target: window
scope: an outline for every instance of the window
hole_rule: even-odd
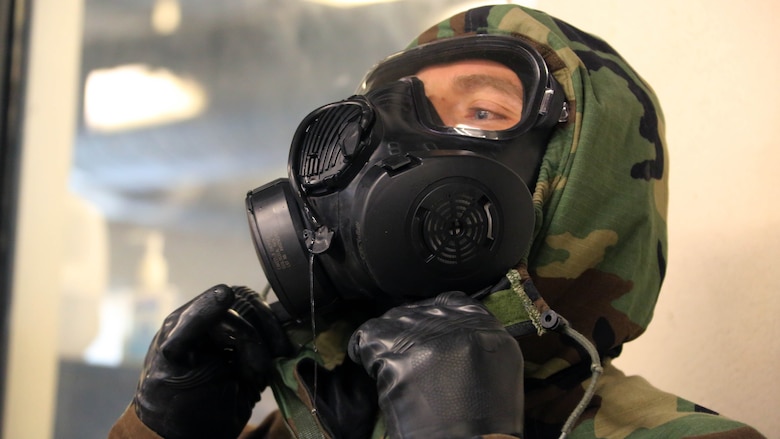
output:
[[[217,283],[242,284],[260,290],[267,284],[251,244],[243,199],[247,191],[286,173],[288,145],[299,121],[317,106],[350,96],[371,64],[404,47],[417,34],[436,20],[475,3],[455,0],[397,1],[347,7],[302,0],[149,1],[87,0],[79,1],[35,0],[31,12],[30,62],[19,209],[18,233],[6,400],[4,434],[11,438],[22,427],[26,437],[103,438],[132,397],[147,346],[165,314]],[[257,419],[275,407],[270,393],[256,409]]]

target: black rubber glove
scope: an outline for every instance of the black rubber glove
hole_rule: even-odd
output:
[[[500,433],[521,436],[523,427],[523,358],[518,344],[494,316],[479,303],[461,292],[443,293],[433,299],[392,309],[381,317],[367,321],[351,337],[348,350],[350,358],[362,365],[377,382],[380,407],[385,417],[387,431],[391,438],[417,439],[444,438],[471,438],[479,435]]]
[[[202,438],[236,438],[247,422],[254,406],[267,384],[273,358],[287,355],[291,348],[281,327],[266,304],[257,293],[248,288],[218,285],[201,294],[169,315],[156,335],[148,351],[134,400],[135,410],[140,420],[153,431],[167,439]]]

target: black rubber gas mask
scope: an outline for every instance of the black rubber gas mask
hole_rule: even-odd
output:
[[[534,212],[531,194],[552,127],[566,118],[566,101],[539,54],[514,37],[485,35],[450,39],[416,48],[386,60],[367,76],[359,95],[316,109],[301,122],[292,141],[288,169],[289,178],[276,180],[248,193],[246,201],[253,240],[267,279],[286,311],[296,318],[309,313],[312,293],[317,308],[327,308],[344,300],[369,301],[387,307],[454,290],[472,293],[493,285],[527,254],[534,227]],[[512,70],[522,85],[522,115],[505,130],[480,129],[479,118],[494,116],[481,108],[466,108],[476,123],[445,123],[441,110],[426,94],[426,86],[415,74],[427,65],[445,65],[473,59],[496,62]],[[479,74],[470,76],[471,87],[497,87]]]

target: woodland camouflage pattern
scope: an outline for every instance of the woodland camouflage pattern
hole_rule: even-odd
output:
[[[517,5],[500,5],[474,9],[451,17],[421,34],[409,47],[444,38],[480,33],[512,35],[532,43],[543,56],[555,77],[564,87],[570,110],[569,122],[555,132],[549,144],[533,196],[537,222],[534,242],[526,260],[531,276],[546,302],[596,345],[606,370],[599,380],[597,394],[569,437],[574,438],[757,438],[764,437],[749,426],[722,417],[709,410],[653,387],[642,378],[625,376],[609,362],[620,353],[623,344],[641,335],[650,321],[666,269],[667,244],[666,233],[668,163],[662,111],[653,90],[608,43],[544,13]],[[531,335],[518,338],[526,360],[526,438],[558,438],[561,426],[582,395],[590,376],[590,362],[585,352],[553,332],[541,336]],[[323,333],[318,338],[318,345],[342,345],[345,334]],[[289,365],[281,368],[290,389],[303,394]],[[498,315],[513,315],[515,310],[501,309],[501,301],[487,305]],[[380,421],[372,437],[383,437]],[[342,356],[337,354],[330,359],[340,364]]]

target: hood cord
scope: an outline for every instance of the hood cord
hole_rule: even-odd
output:
[[[571,327],[568,321],[549,307],[536,288],[525,265],[521,264],[518,268],[509,271],[506,276],[510,283],[512,290],[520,297],[527,312],[537,330],[539,336],[548,331],[554,331],[569,337],[585,349],[589,354],[591,361],[591,380],[584,394],[563,425],[559,439],[567,438],[574,425],[587,407],[596,391],[596,384],[603,371],[599,353],[593,344],[583,335]]]

